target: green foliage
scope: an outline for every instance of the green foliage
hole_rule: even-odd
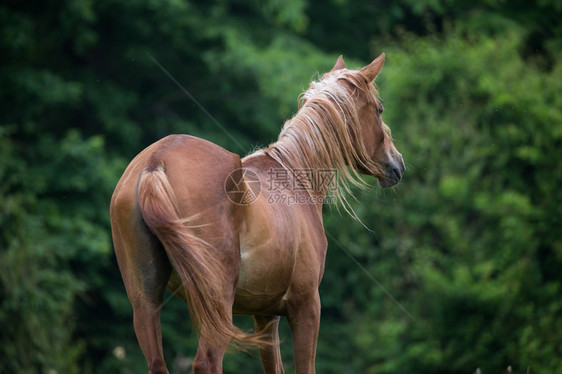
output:
[[[358,254],[373,257],[370,270],[387,284],[396,298],[404,303],[413,318],[409,318],[373,285],[371,294],[382,302],[366,304],[368,312],[358,320],[363,329],[355,338],[355,349],[363,352],[355,370],[366,373],[415,372],[467,372],[478,367],[487,373],[500,372],[510,365],[517,371],[560,372],[560,366],[543,352],[559,356],[561,343],[554,327],[549,333],[540,328],[538,321],[544,318],[555,327],[561,310],[557,295],[561,285],[553,270],[561,268],[559,253],[560,194],[554,191],[562,182],[562,169],[555,156],[561,145],[562,113],[557,84],[561,80],[559,64],[547,73],[518,55],[520,36],[513,32],[493,40],[482,36],[467,39],[451,31],[444,40],[432,38],[421,41],[415,37],[388,51],[389,58],[381,88],[386,106],[385,117],[408,164],[407,176],[391,197],[386,193],[370,203],[362,217],[376,231],[376,237],[369,240],[378,254]],[[342,235],[341,242],[359,242]]]
[[[359,67],[384,50],[388,61],[378,82],[385,107],[384,117],[408,166],[403,182],[388,192],[375,189],[359,192],[356,212],[370,229],[329,209],[325,222],[331,240],[322,287],[323,313],[316,370],[323,373],[468,372],[500,373],[510,364],[516,372],[559,372],[561,313],[562,238],[559,228],[562,217],[562,169],[559,160],[562,138],[561,7],[558,2],[428,1],[363,2],[355,0],[307,1],[217,1],[213,2],[89,0],[67,2],[51,0],[39,3],[7,1],[0,8],[0,373],[137,373],[147,368],[134,336],[132,314],[112,252],[108,214],[110,195],[127,162],[151,142],[170,133],[187,133],[206,138],[242,155],[275,139],[284,121],[296,111],[298,95],[318,73],[328,71],[340,53],[350,67]],[[168,298],[162,314],[166,357],[171,369],[176,357],[194,357],[197,343],[185,304]],[[227,354],[224,372],[261,373],[257,352]],[[293,372],[289,327],[282,323],[283,355],[288,373]],[[237,322],[249,328],[252,322],[243,317]],[[206,113],[184,93],[184,89],[198,101]]]
[[[64,238],[71,236],[59,229],[60,215],[52,201],[39,199],[37,194],[45,188],[45,181],[39,174],[28,178],[23,172],[31,169],[18,155],[16,145],[10,133],[10,128],[4,127],[0,136],[0,173],[3,182],[0,188],[0,201],[2,208],[0,215],[0,296],[0,324],[2,331],[0,350],[0,372],[13,373],[32,373],[49,369],[69,373],[79,373],[77,361],[84,352],[82,340],[74,340],[72,335],[75,322],[73,307],[76,292],[82,291],[85,286],[64,265],[64,258],[69,252],[52,250],[63,243],[70,247]],[[50,214],[52,218],[45,218]]]

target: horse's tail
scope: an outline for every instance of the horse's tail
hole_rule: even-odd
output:
[[[186,295],[191,316],[200,335],[212,344],[223,344],[226,336],[240,348],[250,345],[256,345],[263,346],[268,344],[262,334],[247,334],[235,326],[232,321],[232,306],[227,304],[224,299],[222,287],[225,283],[222,278],[225,273],[224,265],[213,256],[213,248],[203,240],[194,235],[186,224],[187,220],[181,218],[178,202],[175,194],[167,176],[163,164],[155,164],[144,169],[141,173],[138,184],[137,193],[141,212],[146,224],[162,243],[170,260],[181,279]]]

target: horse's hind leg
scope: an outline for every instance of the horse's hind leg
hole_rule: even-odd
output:
[[[221,346],[212,346],[202,339],[199,340],[199,345],[195,359],[193,363],[193,374],[223,374],[222,367],[223,357],[230,342],[226,338]]]
[[[254,316],[254,321],[255,331],[258,332],[263,331],[263,329],[267,329],[267,333],[271,343],[274,345],[270,346],[264,346],[259,348],[260,355],[265,374],[283,374],[284,372],[281,357],[279,341],[278,329],[280,318],[279,316]]]
[[[134,329],[140,346],[147,360],[150,374],[168,374],[164,360],[161,335],[160,312],[164,293],[171,271],[171,266],[161,245],[139,222],[134,229],[127,232],[127,240],[123,240],[119,232],[114,233],[115,238],[114,242],[116,254],[129,299],[133,307],[134,317]]]
[[[230,342],[228,337],[215,336],[213,344],[206,340],[202,333],[199,340],[199,344],[196,356],[193,363],[193,370],[194,374],[222,374],[223,358]],[[223,294],[222,299],[228,306],[227,311],[230,321],[232,321],[232,306],[234,299],[234,290],[236,282],[236,271],[239,266],[239,262],[227,256],[224,261],[232,266],[232,271],[228,274],[223,274],[214,281],[222,283]],[[224,251],[231,254],[236,253],[234,249],[228,250]]]
[[[200,335],[198,349],[193,364],[193,374],[222,374],[223,357],[231,340],[226,337],[221,337],[215,336],[215,340],[214,345],[207,341],[204,337]],[[232,287],[234,280],[224,283],[224,299],[228,300],[228,304],[232,305],[234,295]],[[232,319],[232,313],[228,316]],[[224,279],[228,279],[226,276]]]

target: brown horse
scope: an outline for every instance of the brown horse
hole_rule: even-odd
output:
[[[332,70],[315,83],[302,95],[298,113],[284,125],[277,142],[242,159],[213,143],[186,135],[171,135],[148,147],[131,162],[115,189],[111,204],[111,218],[114,246],[119,266],[134,313],[134,328],[151,373],[167,373],[163,355],[160,325],[160,311],[166,287],[186,301],[200,336],[199,347],[193,365],[194,373],[221,373],[223,355],[231,341],[241,345],[254,344],[258,346],[265,373],[284,373],[279,348],[278,325],[280,316],[287,316],[292,332],[296,373],[313,373],[320,318],[320,301],[318,289],[323,273],[327,242],[323,228],[322,205],[328,197],[339,197],[345,206],[350,184],[362,184],[361,174],[374,175],[382,187],[392,186],[400,180],[404,171],[403,159],[392,143],[389,130],[381,119],[382,107],[373,83],[384,63],[384,54],[360,70],[347,70],[340,56]],[[232,314],[253,315],[256,334],[247,334],[233,325]]]

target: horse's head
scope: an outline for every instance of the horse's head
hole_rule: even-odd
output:
[[[381,53],[373,62],[361,69],[353,72],[355,78],[349,86],[355,96],[360,126],[360,134],[354,134],[354,142],[361,141],[368,159],[358,161],[356,167],[360,173],[375,176],[382,187],[391,187],[399,182],[405,170],[403,158],[394,145],[390,133],[390,129],[382,120],[383,107],[380,101],[375,95],[373,83],[375,79],[380,72],[384,63],[385,56]],[[340,56],[331,72],[340,70],[345,68],[344,60]]]

